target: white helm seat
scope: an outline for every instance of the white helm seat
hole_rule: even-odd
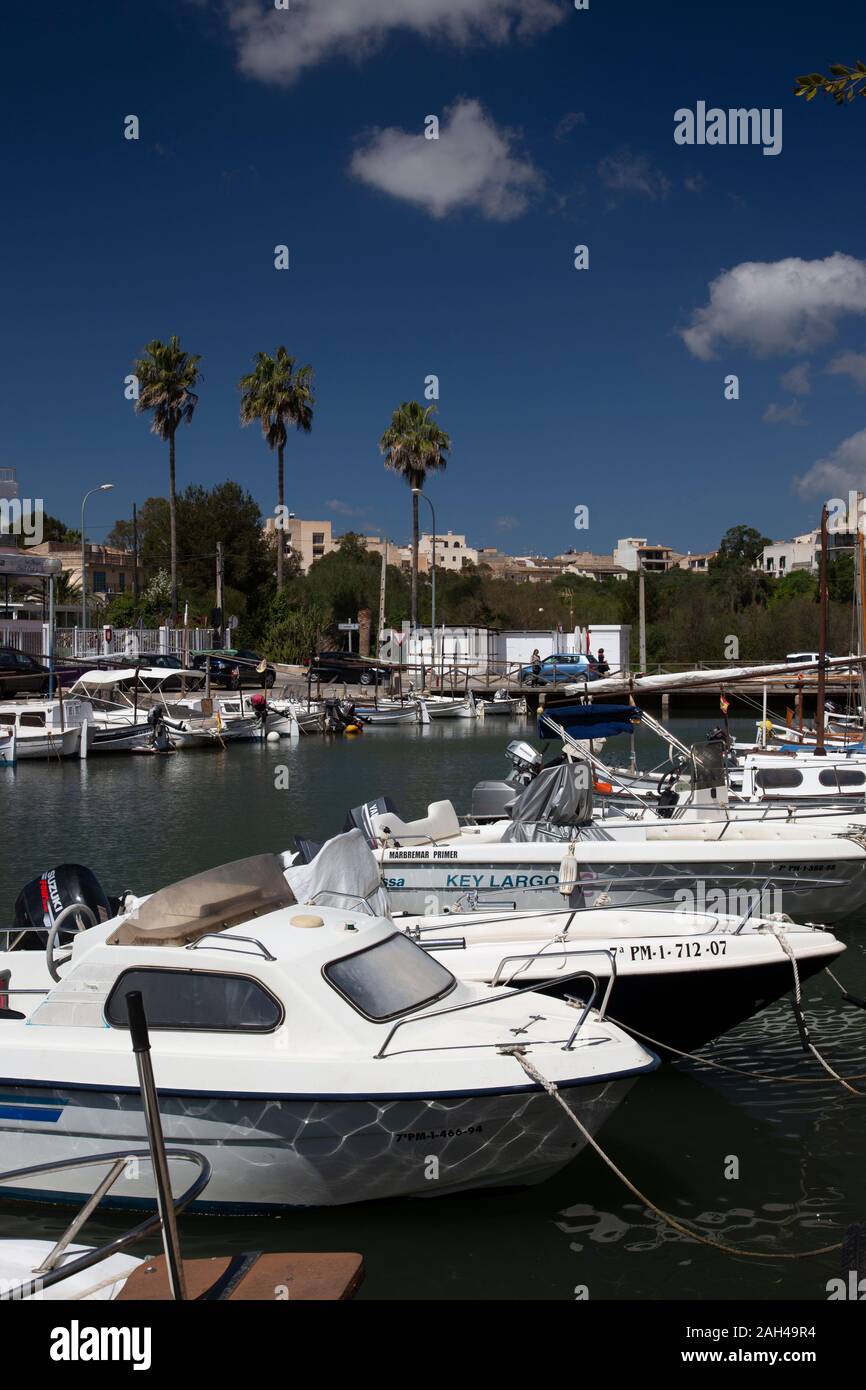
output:
[[[407,823],[391,811],[371,814],[371,827],[378,843],[389,841],[399,845],[412,845],[425,844],[459,836],[461,828],[456,811],[449,799],[429,804],[427,816]]]

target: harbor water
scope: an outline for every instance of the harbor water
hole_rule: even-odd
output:
[[[185,1255],[248,1250],[358,1250],[366,1260],[366,1279],[359,1297],[413,1299],[827,1299],[826,1283],[841,1272],[840,1254],[774,1262],[772,1252],[791,1254],[837,1243],[851,1224],[866,1220],[863,1168],[866,1108],[803,1052],[789,1002],[785,999],[704,1050],[705,1062],[680,1062],[639,1080],[600,1136],[603,1149],[653,1203],[713,1238],[767,1257],[740,1259],[701,1246],[676,1233],[627,1189],[589,1148],[551,1182],[536,1188],[291,1213],[259,1218],[184,1217],[179,1229]],[[535,733],[531,723],[498,719],[486,722],[442,721],[427,727],[380,728],[351,739],[306,738],[156,758],[108,756],[55,764],[27,762],[0,771],[0,909],[7,920],[22,885],[50,866],[71,861],[89,865],[109,892],[146,892],[229,859],[289,848],[296,833],[321,841],[341,829],[348,809],[378,794],[389,794],[407,819],[423,814],[430,800],[450,798],[463,813],[476,780],[505,775],[504,743]],[[837,1071],[866,1093],[866,1012],[844,1002],[826,973],[803,988],[812,1040]],[[0,1201],[0,1236],[51,1238],[69,1221],[66,1209]],[[866,996],[866,921],[848,919],[837,931],[848,947],[833,971],[853,995]],[[658,742],[641,733],[637,740],[640,765],[651,766],[663,757]],[[128,1215],[110,1212],[91,1228],[96,1235],[128,1228]],[[673,720],[674,731],[687,742],[706,736],[707,724]],[[765,1081],[707,1066],[709,1062],[795,1080]],[[607,745],[613,761],[627,760],[623,740]],[[752,732],[752,723],[731,721],[736,738]]]

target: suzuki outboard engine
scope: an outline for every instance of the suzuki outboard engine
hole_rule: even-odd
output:
[[[21,890],[15,904],[13,929],[24,934],[16,944],[23,948],[41,948],[44,944],[46,935],[61,912],[73,904],[90,910],[70,913],[61,929],[61,936],[68,929],[70,934],[115,916],[120,908],[119,900],[107,896],[92,871],[83,865],[68,863],[45,871]]]
[[[489,821],[509,818],[511,806],[520,791],[537,777],[542,767],[543,755],[530,744],[522,740],[513,740],[507,745],[506,754],[511,764],[511,771],[507,779],[499,781],[490,780],[477,783],[473,789],[470,814],[475,821]]]

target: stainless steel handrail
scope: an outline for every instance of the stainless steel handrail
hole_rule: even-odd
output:
[[[599,1013],[600,1018],[604,1017],[611,992],[617,976],[616,960],[613,950],[604,948],[571,950],[566,949],[550,952],[556,956],[563,956],[567,958],[577,956],[606,956],[610,965],[610,973]],[[505,965],[517,961],[535,962],[548,958],[545,954],[546,949],[555,943],[545,943],[545,946],[536,952],[507,955],[501,958],[490,984],[491,989],[500,983],[500,973]],[[513,979],[515,975],[510,975],[509,980]],[[565,942],[555,944],[564,946]]]
[[[483,1006],[503,1000],[512,1000],[517,996],[526,992],[534,992],[534,987],[530,985],[496,995],[472,1000],[440,1010],[433,1010],[423,1014],[413,1015],[399,1019],[393,1024],[380,1049],[374,1056],[374,1060],[384,1059],[389,1045],[393,1037],[400,1028],[407,1025]],[[593,1000],[598,991],[598,980],[587,971],[581,969],[561,978],[560,984],[566,981],[579,978],[589,978],[594,982],[595,988]],[[583,1014],[579,1023],[568,1042],[566,1050],[570,1050],[577,1032],[585,1019],[588,1008]],[[437,1045],[416,1049],[422,1051],[437,1051],[441,1049]]]
[[[215,931],[203,934],[194,941],[186,945],[184,949],[190,951],[197,949],[205,940],[217,938],[221,941],[243,942],[257,946],[263,958],[271,962],[277,959],[258,939],[245,936],[236,936]],[[225,950],[232,951],[234,947],[212,946],[211,950]],[[253,955],[255,952],[245,951],[240,951],[236,953]]]
[[[91,1167],[106,1163],[111,1164],[110,1182],[103,1180],[75,1217],[48,1257],[48,1261],[60,1255],[130,1160],[153,1162],[149,1149],[102,1153],[86,1158],[78,1157],[25,1167],[0,1173],[0,1185],[14,1180],[73,1169]],[[13,1301],[27,1298],[122,1251],[160,1227],[161,1219],[158,1210],[130,1231],[100,1246],[82,1253],[77,1259],[10,1290],[0,1289],[0,1301]],[[180,1148],[166,1150],[166,1158],[196,1163],[200,1174],[173,1203],[174,1213],[178,1214],[197,1198],[210,1181],[212,1169],[208,1159],[195,1150]]]

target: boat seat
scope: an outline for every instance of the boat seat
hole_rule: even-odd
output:
[[[374,813],[371,817],[371,825],[377,841],[391,840],[399,845],[426,844],[459,836],[461,832],[460,822],[452,803],[448,799],[429,804],[426,817],[414,821],[406,822],[392,812]]]

